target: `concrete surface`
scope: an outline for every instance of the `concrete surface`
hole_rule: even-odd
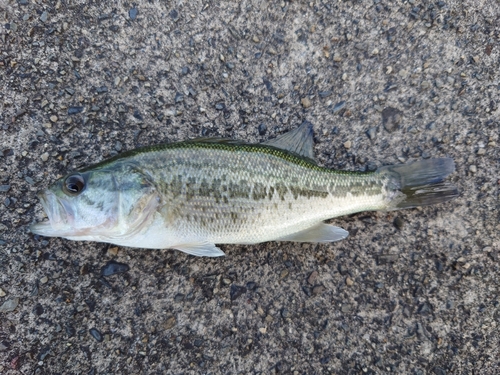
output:
[[[499,354],[499,191],[500,5],[499,1],[279,1],[168,1],[0,0],[0,373],[5,374],[437,374],[498,374]],[[195,258],[176,251],[150,251],[34,237],[27,225],[44,217],[35,193],[66,172],[136,146],[203,136],[224,136],[258,142],[298,126],[305,119],[315,124],[317,162],[328,167],[357,170],[429,157],[454,157],[458,169],[452,176],[462,195],[447,204],[392,213],[364,213],[332,221],[352,233],[346,241],[329,245],[272,243],[255,246],[223,246],[228,256],[223,259]],[[100,270],[111,260],[129,265],[130,271],[103,277]]]

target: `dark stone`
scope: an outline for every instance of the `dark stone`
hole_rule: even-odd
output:
[[[65,327],[66,335],[67,333],[68,337],[72,337],[76,334],[76,330],[72,325],[68,324]]]
[[[396,262],[398,258],[398,255],[396,254],[382,254],[377,257],[377,263],[378,265],[382,265]]]
[[[224,103],[218,103],[215,105],[215,109],[218,110],[224,110],[226,107]]]
[[[130,267],[126,264],[120,263],[113,261],[109,261],[106,265],[101,268],[101,276],[110,276],[115,274],[122,273],[129,271]]]
[[[399,110],[395,108],[391,107],[386,107],[382,112],[382,120],[384,128],[389,132],[393,132],[395,130],[399,128],[399,124],[401,123],[403,113]]]
[[[117,25],[111,25],[110,27],[109,25],[109,30],[111,30],[113,32],[118,32],[119,30],[119,26]]]
[[[0,185],[0,192],[8,192],[10,190],[11,186],[9,185]]]
[[[83,106],[72,106],[68,108],[68,115],[72,115],[77,114],[83,112],[84,108]]]
[[[177,21],[179,18],[179,14],[177,10],[175,9],[173,9],[169,14],[171,18],[175,21]]]
[[[337,103],[332,110],[333,114],[335,114],[341,111],[345,107],[346,103],[345,101],[340,101],[342,102]]]
[[[247,292],[247,288],[242,286],[235,285],[233,284],[230,289],[230,297],[232,301],[236,299],[242,295]]]
[[[41,362],[42,361],[50,354],[51,354],[51,350],[49,346],[46,346],[42,348],[38,356],[38,358]]]
[[[263,81],[265,85],[267,90],[271,93],[273,93],[274,89],[273,90],[273,86],[271,82],[265,78],[263,78]]]
[[[393,223],[395,227],[399,230],[402,230],[404,226],[404,221],[398,216],[394,219]]]
[[[318,94],[320,98],[327,98],[327,97],[331,96],[332,92],[331,90],[326,90],[328,91],[320,91]]]
[[[138,9],[136,7],[129,9],[129,16],[131,20],[135,20],[137,17],[138,13]]]
[[[181,74],[184,75],[185,75],[189,74],[190,70],[189,67],[183,67],[181,70]]]
[[[433,370],[434,374],[437,375],[446,375],[446,371],[443,368],[439,367],[434,367]]]
[[[103,337],[100,331],[95,328],[91,328],[89,331],[89,332],[94,339],[99,342],[101,342],[103,341]]]
[[[41,304],[37,304],[33,309],[34,314],[38,316],[42,315],[44,313],[44,309],[42,305]]]
[[[96,306],[96,302],[93,300],[87,299],[89,300],[85,300],[85,304],[86,303],[88,307],[90,312],[93,312],[94,311]]]
[[[181,93],[177,92],[175,96],[175,102],[178,103],[183,101],[184,99],[184,95]]]
[[[263,123],[261,123],[258,127],[259,136],[260,135],[265,135],[265,134],[267,130],[267,126]]]
[[[137,119],[142,121],[143,119],[143,118],[139,110],[135,109],[137,110],[134,110],[133,115],[133,117]]]
[[[108,92],[108,88],[105,86],[101,86],[97,88],[96,89],[97,93],[104,93]]]

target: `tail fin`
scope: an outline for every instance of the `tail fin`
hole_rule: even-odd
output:
[[[395,184],[400,192],[404,194],[401,199],[394,200],[395,205],[388,210],[408,208],[445,202],[458,196],[458,191],[456,187],[448,182],[443,182],[444,179],[455,170],[455,165],[453,159],[448,158],[422,160],[409,164],[385,166],[378,169],[377,173],[388,173],[393,176]]]

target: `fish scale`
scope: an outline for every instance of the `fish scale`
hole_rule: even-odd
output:
[[[40,195],[42,204],[49,217],[49,221],[31,225],[32,232],[48,236],[58,236],[73,240],[89,240],[107,242],[125,246],[148,248],[174,248],[193,255],[218,256],[225,254],[214,244],[249,244],[274,240],[304,242],[331,242],[344,239],[348,234],[345,230],[322,223],[327,219],[362,211],[399,209],[447,201],[458,194],[454,186],[442,180],[454,170],[453,160],[445,158],[424,160],[412,164],[381,167],[376,172],[356,172],[331,170],[317,165],[313,159],[312,124],[306,122],[300,127],[277,138],[260,144],[248,144],[231,140],[201,139],[147,147],[126,152],[97,164],[73,173],[56,182]]]

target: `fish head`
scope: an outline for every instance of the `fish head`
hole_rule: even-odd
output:
[[[49,237],[62,237],[77,240],[89,240],[110,242],[114,239],[122,237],[140,229],[157,206],[158,200],[154,188],[142,174],[132,170],[99,169],[72,173],[58,180],[37,195],[49,220],[32,225],[30,229],[33,233]]]

